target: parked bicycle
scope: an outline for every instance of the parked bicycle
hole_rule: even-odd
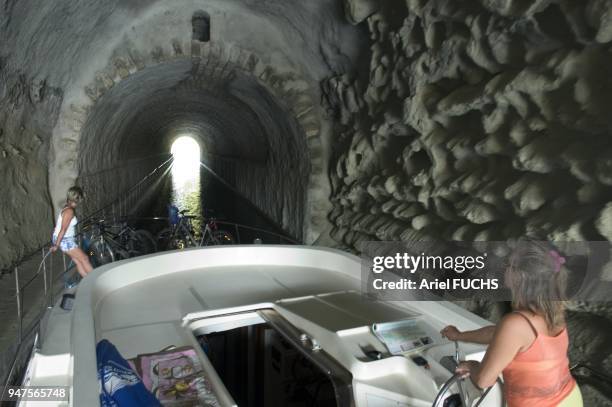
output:
[[[90,225],[89,230],[84,233],[85,247],[95,267],[110,263],[117,260],[121,260],[142,255],[153,253],[157,251],[156,243],[154,238],[148,231],[140,229],[135,229],[126,222],[122,222],[108,225],[104,219],[100,219],[95,221]]]
[[[231,245],[235,244],[235,240],[232,234],[225,230],[219,229],[218,225],[215,218],[207,218],[205,224],[200,241],[200,246],[223,245]]]
[[[157,237],[158,247],[163,250],[171,250],[202,246],[235,244],[235,240],[232,234],[227,231],[219,229],[216,219],[212,217],[205,219],[205,225],[200,233],[194,228],[193,223],[194,216],[187,214],[185,210],[181,211],[173,205],[169,205],[168,210],[169,220],[170,226],[158,233]]]
[[[191,215],[187,215],[185,210],[181,211],[175,210],[170,207],[169,210],[170,218],[169,216],[170,225],[162,230],[157,235],[157,245],[160,250],[168,250],[183,249],[189,247],[194,247],[198,246],[200,241],[196,236],[192,220],[196,217]]]

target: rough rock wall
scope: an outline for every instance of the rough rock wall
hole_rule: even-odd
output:
[[[31,78],[21,72],[8,69],[4,60],[0,58],[0,173],[2,177],[0,185],[0,265],[7,265],[21,256],[35,249],[49,239],[52,226],[50,200],[47,185],[47,157],[51,132],[49,124],[55,122],[62,99],[61,91],[48,85],[44,79]],[[30,204],[24,206],[24,201]]]
[[[331,166],[333,239],[351,250],[358,250],[360,240],[403,240],[435,238],[450,240],[499,240],[526,235],[555,240],[612,240],[612,158],[610,137],[612,93],[612,54],[609,48],[612,37],[612,2],[602,1],[541,1],[445,0],[390,2],[370,0],[346,0],[345,9],[350,22],[367,24],[371,36],[369,77],[365,80],[340,75],[323,83],[328,113],[336,119],[338,136]],[[612,371],[612,342],[608,336],[612,318],[609,305],[577,304],[569,315],[573,361],[585,360],[608,372]],[[588,405],[603,405],[612,399],[610,388],[605,397],[587,385]],[[591,342],[594,337],[603,339],[596,346]]]

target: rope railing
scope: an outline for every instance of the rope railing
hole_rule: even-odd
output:
[[[103,175],[123,169],[127,167],[132,167],[136,164],[141,165],[145,161],[152,160],[150,159],[168,158],[169,154],[165,153],[161,153],[159,154],[155,154],[144,157],[141,157],[129,160],[123,161],[112,167],[93,171],[94,172],[87,172],[81,173],[79,177],[80,179]]]
[[[81,222],[85,222],[97,217],[107,217],[108,214],[114,217],[126,216],[137,211],[144,195],[143,192],[149,189],[151,183],[156,181],[169,173],[173,162],[173,157],[170,157],[154,168],[138,181],[117,195],[117,197],[99,208],[87,214]],[[93,190],[97,192],[100,188],[95,185],[96,180],[92,181],[85,177],[82,180],[82,184],[87,188],[86,184],[90,184],[89,189]]]

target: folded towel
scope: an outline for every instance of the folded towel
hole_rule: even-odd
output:
[[[148,389],[144,385],[139,377],[132,369],[128,363],[120,354],[114,345],[104,339],[97,344],[96,350],[97,358],[98,378],[100,385],[100,402],[102,407],[130,407],[134,406],[161,407],[160,403]]]

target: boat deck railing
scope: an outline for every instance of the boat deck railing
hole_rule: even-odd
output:
[[[76,271],[69,257],[59,251],[52,254],[48,247],[42,247],[38,256],[32,256],[24,260],[14,267],[10,276],[14,279],[14,295],[4,300],[13,301],[13,305],[4,320],[6,324],[0,339],[2,346],[0,373],[3,385],[2,390],[3,400],[8,386],[15,385],[20,381],[32,351],[37,343],[37,335],[39,326],[47,311],[51,309],[65,287],[75,281]]]

